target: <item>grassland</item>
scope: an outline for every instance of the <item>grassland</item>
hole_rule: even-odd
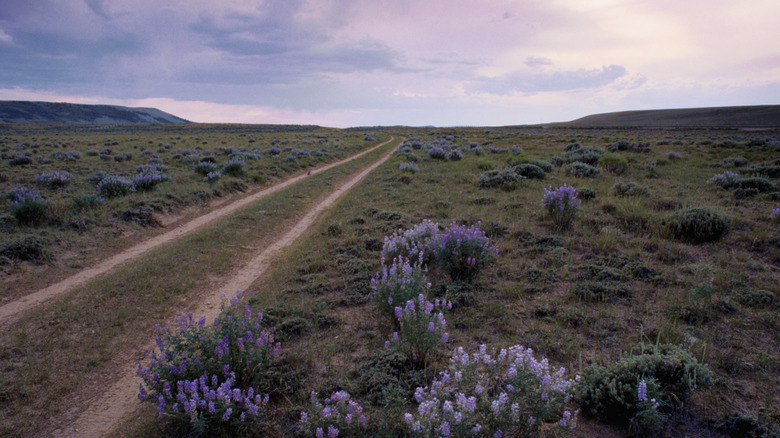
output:
[[[729,131],[648,131],[481,129],[393,130],[393,134],[417,138],[422,147],[397,154],[339,202],[304,243],[283,253],[272,270],[245,292],[253,311],[261,311],[281,344],[289,391],[272,399],[268,416],[248,433],[260,436],[290,436],[311,392],[348,391],[370,413],[372,433],[388,436],[407,436],[401,415],[415,409],[409,394],[446,367],[450,348],[523,344],[571,373],[583,373],[594,364],[613,364],[639,344],[675,344],[688,351],[714,371],[714,386],[696,391],[688,402],[670,407],[663,433],[672,436],[737,436],[778,427],[780,358],[778,320],[780,272],[780,227],[769,215],[780,198],[777,174],[768,175],[778,156],[778,139],[766,134]],[[122,271],[28,317],[2,336],[3,416],[6,435],[29,430],[43,412],[55,414],[79,387],[94,385],[97,393],[112,379],[111,365],[128,358],[112,353],[153,337],[152,326],[170,316],[229,272],[232,260],[240,259],[245,236],[259,234],[254,244],[259,246],[284,218],[304,210],[336,177],[323,175],[323,183],[294,189],[172,248],[150,258],[132,272]],[[468,302],[447,315],[451,333],[447,346],[424,370],[396,370],[408,380],[389,379],[382,358],[383,345],[394,329],[374,310],[370,280],[379,270],[383,238],[398,229],[411,227],[424,219],[482,225],[500,254],[474,281]],[[569,143],[605,150],[620,140],[646,146],[647,151],[615,150],[628,164],[620,175],[603,170],[596,178],[576,178],[556,166],[541,179],[526,179],[508,190],[479,187],[482,173],[514,164],[564,157]],[[669,238],[662,218],[685,207],[712,207],[733,219],[730,232],[717,242],[694,244]],[[584,201],[570,228],[556,228],[540,204],[545,188],[565,184],[594,191],[595,197]],[[127,436],[169,435],[181,431],[157,418],[153,405],[146,404],[121,428]],[[707,183],[713,174],[734,170],[746,179],[753,171],[770,182],[771,188],[763,191],[729,190]],[[632,430],[582,417],[575,433],[584,436],[624,436]],[[445,140],[464,152],[462,161],[430,159],[424,143]],[[430,269],[431,295],[444,296],[454,288],[444,272]],[[644,189],[629,197],[614,184],[632,182]],[[415,173],[400,172],[399,166],[412,161],[420,170]],[[378,392],[376,382],[397,389]],[[473,143],[484,149],[482,156],[474,153]]]
[[[50,206],[39,224],[18,224],[6,209],[0,218],[0,260],[5,276],[0,293],[0,300],[7,301],[50,284],[140,240],[160,233],[164,226],[202,213],[205,209],[272,183],[289,175],[354,154],[368,144],[361,135],[322,129],[280,133],[269,127],[252,130],[240,127],[178,125],[178,129],[162,127],[156,130],[132,127],[95,131],[82,128],[29,128],[17,128],[1,133],[0,191],[5,195],[20,186],[37,189]],[[167,180],[146,191],[138,190],[126,196],[107,197],[99,193],[96,187],[102,176],[118,176],[131,179],[138,174],[137,167],[162,165]],[[212,162],[218,170],[229,160],[243,161],[243,174],[225,175],[209,184],[193,167],[203,162]],[[36,181],[37,176],[67,171],[69,181],[59,186],[52,186]],[[90,208],[77,205],[76,198],[90,196],[102,197],[102,205]],[[30,156],[30,164],[11,165],[15,156]]]

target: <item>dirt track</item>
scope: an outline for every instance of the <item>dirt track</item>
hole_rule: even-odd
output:
[[[220,289],[204,298],[193,313],[198,317],[205,316],[207,321],[212,321],[218,315],[223,296],[233,296],[237,290],[244,290],[265,273],[277,251],[290,245],[307,231],[324,210],[332,206],[335,202],[391,156],[392,150],[338,187],[329,195],[315,206],[280,238],[250,259],[237,273],[227,280]],[[123,418],[133,412],[138,406],[137,392],[142,380],[134,375],[139,363],[133,362],[123,366],[122,378],[111,386],[99,399],[92,400],[89,406],[72,407],[69,411],[79,416],[65,428],[54,432],[54,436],[77,437],[101,437],[109,435]],[[154,342],[145,347],[149,350],[154,349]],[[376,147],[384,145],[395,139],[392,138]],[[335,162],[327,168],[340,164]]]
[[[307,173],[289,179],[198,217],[178,227],[125,250],[94,266],[86,269],[63,280],[4,305],[0,307],[0,327],[6,327],[11,324],[26,311],[51,298],[62,295],[84,284],[98,276],[137,259],[152,250],[165,244],[175,241],[224,217],[246,206],[281,190],[306,178],[342,164],[366,154],[394,140],[391,139],[376,146],[344,159],[313,170]]]

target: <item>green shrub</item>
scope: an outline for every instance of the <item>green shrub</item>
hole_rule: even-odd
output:
[[[31,224],[35,225],[44,222],[47,216],[49,206],[47,201],[41,197],[40,193],[37,189],[17,188],[10,192],[8,196],[9,212],[21,224]]]
[[[662,219],[661,224],[670,237],[676,239],[690,242],[696,244],[716,241],[726,235],[730,230],[732,222],[731,218],[716,210],[705,207],[700,207],[696,208],[689,208],[673,212]]]
[[[0,245],[0,256],[13,260],[22,261],[26,261],[31,263],[40,265],[49,260],[51,257],[47,249],[48,243],[46,240],[38,236],[26,235],[16,240]]]
[[[566,152],[570,152],[582,149],[582,145],[578,142],[573,142],[566,146],[565,150]]]
[[[489,160],[484,159],[480,159],[476,161],[477,168],[483,171],[488,171],[494,169],[495,166],[493,162]]]
[[[622,175],[626,171],[628,167],[628,163],[625,157],[615,154],[607,153],[602,156],[598,161],[599,165],[609,172],[618,175]]]
[[[770,181],[765,178],[757,177],[740,179],[735,182],[732,187],[744,189],[748,189],[752,188],[756,189],[760,192],[763,193],[772,191],[774,187]]]
[[[546,175],[544,170],[536,165],[530,164],[520,164],[514,168],[515,172],[519,175],[523,176],[530,179],[544,179]]]
[[[567,175],[572,175],[576,177],[594,177],[598,176],[601,172],[599,168],[594,167],[582,162],[574,162],[564,166],[564,170]]]
[[[748,169],[748,173],[758,176],[762,176],[772,178],[780,178],[780,165],[776,164],[763,164],[765,165],[752,166]]]
[[[591,165],[595,165],[598,161],[604,154],[604,151],[599,149],[589,148],[580,148],[567,153],[564,157],[564,161],[569,163],[579,162]]]
[[[629,298],[633,295],[633,291],[623,283],[613,284],[613,282],[593,281],[580,281],[574,285],[573,292],[574,296],[586,302],[592,303],[601,302],[613,302],[621,298]]]
[[[541,168],[544,172],[549,173],[553,171],[553,165],[549,162],[548,162],[541,160],[533,160],[531,164],[535,165]]]
[[[640,186],[633,182],[617,182],[613,187],[614,192],[616,196],[626,197],[637,196],[649,196],[649,190],[645,187]]]
[[[238,177],[244,175],[245,171],[244,170],[244,160],[228,160],[223,166],[222,171],[221,169],[222,174],[234,176]]]
[[[582,200],[588,200],[593,199],[597,197],[597,193],[593,189],[584,187],[585,188],[582,188],[578,189],[579,198]]]
[[[525,177],[518,176],[516,173],[510,170],[499,171],[495,170],[491,170],[482,174],[479,179],[479,187],[486,188],[499,187],[506,191],[511,191],[516,189],[519,182],[523,181]]]
[[[561,157],[557,156],[553,156],[550,160],[550,163],[555,166],[557,167],[561,167],[564,163],[563,159]]]
[[[204,176],[212,172],[216,172],[218,170],[218,166],[212,162],[201,162],[197,164],[192,169],[197,173]]]
[[[87,210],[97,208],[103,205],[103,199],[98,196],[94,194],[82,194],[84,193],[75,195],[71,198],[72,208],[78,211]]]
[[[707,366],[698,362],[694,356],[676,345],[665,344],[648,350],[640,350],[635,353],[605,367],[598,364],[591,365],[584,371],[582,379],[576,389],[575,399],[579,402],[583,415],[596,418],[610,423],[627,424],[641,409],[638,393],[639,382],[644,380],[647,385],[647,398],[653,397],[659,402],[686,402],[696,388],[709,388],[713,383],[713,374]]]
[[[748,164],[748,160],[740,156],[735,156],[737,157],[730,157],[723,160],[721,164],[725,167],[740,167],[744,166]]]

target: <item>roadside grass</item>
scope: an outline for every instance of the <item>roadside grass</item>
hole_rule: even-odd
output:
[[[11,435],[35,429],[42,419],[69,408],[68,399],[101,393],[113,381],[116,366],[143,358],[139,349],[149,342],[154,324],[166,321],[198,301],[198,297],[212,289],[242,263],[246,256],[261,248],[281,233],[287,224],[307,210],[319,197],[329,192],[336,182],[376,159],[393,145],[387,145],[379,150],[312,177],[302,184],[297,184],[243,209],[216,223],[155,251],[142,259],[101,277],[63,297],[29,312],[0,335],[0,360],[4,384],[0,411],[4,419],[2,433]]]
[[[141,240],[158,234],[164,222],[190,216],[212,202],[250,191],[316,165],[328,163],[358,152],[367,145],[362,132],[347,132],[323,128],[304,132],[263,132],[262,128],[247,132],[240,127],[182,127],[177,133],[166,130],[133,132],[131,127],[108,132],[85,132],[72,128],[7,131],[0,141],[0,195],[3,199],[0,208],[0,249],[9,244],[24,243],[26,235],[38,236],[48,257],[44,260],[27,260],[16,251],[0,251],[0,273],[3,277],[0,300],[10,300],[51,283]],[[100,175],[116,175],[132,178],[140,165],[163,165],[169,180],[158,184],[148,191],[136,191],[122,197],[104,198],[102,204],[93,208],[79,209],[74,207],[74,199],[84,194],[97,196],[96,186]],[[35,187],[49,204],[46,220],[40,225],[18,224],[7,210],[6,195],[16,187]],[[224,175],[212,184],[192,168],[201,160],[213,160],[218,168],[230,159],[243,160],[244,174],[237,176]],[[66,171],[71,177],[65,187],[49,187],[36,182],[37,175]],[[23,166],[11,165],[8,157],[28,153],[33,162]],[[268,151],[275,147],[280,152],[275,156]]]

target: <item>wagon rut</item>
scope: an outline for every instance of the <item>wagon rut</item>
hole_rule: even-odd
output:
[[[344,159],[312,170],[308,173],[299,175],[288,179],[198,217],[182,225],[125,250],[89,268],[83,270],[56,283],[0,306],[0,328],[9,326],[14,322],[25,312],[52,298],[65,294],[99,276],[137,259],[154,249],[182,238],[244,207],[301,181],[308,177],[325,171],[371,152],[394,140],[394,137],[389,140],[378,145]]]
[[[279,250],[292,244],[310,228],[321,214],[375,169],[390,158],[392,150],[339,186],[324,199],[311,209],[296,223],[292,226],[278,239],[270,245],[253,255],[250,260],[218,290],[202,298],[193,313],[199,317],[204,315],[207,321],[212,321],[218,314],[223,297],[233,295],[238,290],[244,290],[265,273],[274,257]],[[69,409],[65,416],[76,419],[67,425],[54,431],[53,435],[60,437],[100,437],[110,435],[116,426],[128,415],[137,409],[139,404],[137,397],[138,388],[142,381],[134,374],[138,364],[138,360],[130,360],[121,367],[120,377],[101,396]],[[363,153],[369,152],[394,140],[393,138]],[[151,342],[145,348],[151,351],[155,344]]]

